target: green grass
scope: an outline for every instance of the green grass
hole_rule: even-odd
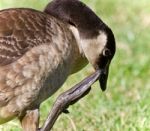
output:
[[[149,0],[139,0],[141,1],[133,0],[82,0],[87,4],[111,27],[116,36],[117,50],[115,57],[111,65],[110,73],[108,83],[108,87],[106,92],[102,93],[97,83],[94,85],[90,94],[76,104],[69,108],[70,114],[68,115],[62,114],[57,121],[53,129],[55,131],[150,131],[150,79],[149,81],[150,73],[150,65],[149,67],[150,59],[150,13]],[[71,76],[60,90],[53,96],[48,100],[42,104],[41,109],[41,123],[45,120],[46,116],[52,105],[57,96],[62,92],[73,86],[74,84],[78,82],[90,73],[92,69],[90,65],[77,74]],[[49,0],[0,0],[0,8],[19,7],[30,7],[42,10],[48,1]],[[21,130],[19,123],[16,119],[6,124],[0,126],[0,131],[17,131]]]

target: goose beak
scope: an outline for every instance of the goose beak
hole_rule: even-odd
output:
[[[105,91],[107,87],[107,81],[109,72],[109,68],[110,62],[106,62],[108,63],[104,66],[99,65],[98,69],[100,72],[99,80],[100,86],[103,92],[104,91]]]
[[[106,69],[100,69],[101,74],[100,75],[99,79],[100,87],[101,87],[102,91],[105,91],[107,87],[107,82],[109,70],[108,66]]]

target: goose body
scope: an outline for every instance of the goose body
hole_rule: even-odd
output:
[[[9,9],[0,12],[0,72],[1,76],[0,77],[0,123],[5,122],[13,117],[23,115],[24,111],[39,106],[41,102],[52,95],[64,82],[68,76],[72,71],[74,72],[73,66],[76,62],[76,60],[82,62],[82,58],[79,54],[79,50],[77,46],[76,41],[72,33],[68,28],[67,25],[53,17],[37,11],[29,9]]]
[[[0,124],[4,123],[16,117],[25,122],[29,121],[28,117],[23,120],[30,110],[35,110],[39,108],[40,104],[58,90],[65,81],[69,75],[81,70],[89,61],[96,70],[101,70],[102,77],[100,79],[102,90],[106,90],[106,84],[108,75],[109,65],[115,53],[115,41],[114,36],[110,28],[102,22],[96,14],[84,4],[77,0],[55,0],[49,3],[43,12],[42,12],[31,9],[20,8],[16,9],[8,9],[0,11]],[[32,120],[27,124],[31,125],[37,123]],[[36,121],[39,120],[35,111]],[[23,121],[21,126],[24,126]],[[31,130],[36,130],[37,127]],[[28,131],[27,127],[25,130]]]

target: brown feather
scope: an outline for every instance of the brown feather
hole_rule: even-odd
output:
[[[0,66],[3,66],[11,63],[15,61],[22,56],[29,50],[33,47],[41,44],[45,43],[46,33],[47,17],[48,16],[44,14],[34,10],[28,9],[10,9],[6,10],[0,11]]]
[[[38,106],[46,99],[51,96],[54,92],[58,90],[67,78],[71,72],[78,61],[83,58],[80,54],[77,42],[67,23],[62,22],[54,17],[44,13],[30,9],[9,9],[0,11],[0,124],[4,123],[8,121],[17,116],[19,117],[28,110],[33,109]],[[81,65],[85,62],[82,62]]]

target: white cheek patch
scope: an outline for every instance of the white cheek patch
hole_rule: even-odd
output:
[[[80,41],[82,41],[81,43],[83,51],[85,54],[85,55],[89,61],[92,65],[94,64],[96,60],[102,52],[106,45],[107,41],[107,37],[105,33],[101,32],[100,32],[97,38],[91,39],[85,39]]]
[[[77,28],[73,26],[70,26],[69,28],[72,32],[76,40],[80,53],[82,54],[83,52],[82,48],[81,43],[79,32]]]
[[[107,35],[103,32],[100,31],[98,36],[96,38],[90,39],[81,39],[79,33],[78,29],[76,27],[72,26],[69,27],[69,28],[72,32],[75,37],[76,40],[81,54],[84,54],[88,60],[93,66],[96,60],[102,52],[106,45],[107,41]]]
[[[100,32],[97,38],[97,41],[99,45],[99,47],[104,48],[106,46],[107,40],[107,36],[104,32]]]

